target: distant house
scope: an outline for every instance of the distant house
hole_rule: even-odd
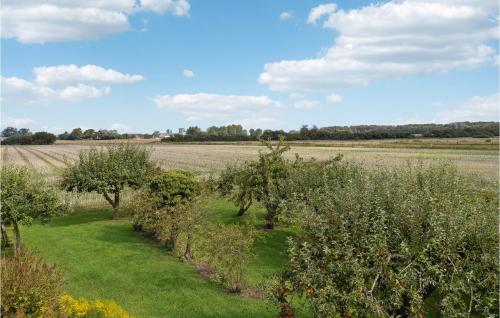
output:
[[[178,134],[183,136],[187,133],[186,132],[185,128],[179,128],[178,130]]]

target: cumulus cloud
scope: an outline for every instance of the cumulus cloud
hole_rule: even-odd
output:
[[[192,70],[186,69],[184,70],[183,71],[183,76],[187,78],[191,78],[194,77],[194,72]]]
[[[500,94],[496,93],[488,96],[475,96],[468,101],[451,110],[443,111],[438,113],[434,121],[441,123],[459,122],[466,121],[499,121]]]
[[[184,115],[188,121],[199,121],[204,119],[229,121],[246,120],[269,117],[268,113],[281,107],[280,103],[271,99],[266,96],[223,95],[218,94],[198,93],[196,94],[158,95],[152,100],[158,108],[178,112]]]
[[[467,69],[494,62],[497,54],[490,41],[498,38],[498,4],[496,0],[464,0],[460,1],[408,0],[398,1],[394,0],[350,10],[337,10],[333,4],[319,6],[311,10],[308,22],[315,23],[324,16],[323,27],[335,30],[338,34],[333,46],[316,58],[301,60],[287,60],[266,64],[258,82],[269,86],[273,90],[326,90],[336,86],[365,85],[374,80],[384,78],[400,78],[406,76],[444,72],[454,69]]]
[[[190,5],[187,0],[140,0],[140,8],[153,11],[157,13],[162,14],[168,11],[169,12],[176,16],[189,16]]]
[[[294,12],[292,11],[286,11],[281,13],[280,14],[279,16],[280,20],[288,20],[294,18]]]
[[[1,126],[3,127],[7,127],[24,128],[29,126],[35,123],[36,122],[32,119],[28,118],[24,118],[4,117],[2,116],[1,122]]]
[[[109,85],[99,86],[95,85],[126,83],[130,83],[145,79],[140,75],[131,75],[122,73],[111,69],[107,69],[94,65],[88,65],[80,67],[73,65],[59,65],[61,66],[41,67],[37,67],[32,70],[35,76],[34,81],[31,81],[16,77],[1,77],[2,91],[2,100],[24,103],[30,103],[56,101],[76,101],[100,97],[109,93],[111,89]]]
[[[332,14],[337,8],[337,5],[334,3],[331,3],[327,4],[322,4],[311,9],[308,18],[307,22],[311,24],[315,24],[321,17]]]
[[[109,0],[105,1],[95,0],[84,1],[80,0],[65,1],[61,0],[47,0],[42,2],[34,0],[5,0],[2,4],[1,16],[2,38],[14,38],[23,43],[38,43],[93,39],[109,34],[127,31],[131,28],[128,21],[128,16],[143,11],[152,11],[159,14],[169,12],[177,16],[188,16],[190,7],[188,0]]]
[[[326,100],[331,103],[338,103],[342,102],[343,99],[342,96],[341,96],[337,94],[333,93],[327,96],[326,95]]]
[[[80,67],[72,64],[70,65],[64,65],[45,67],[36,67],[32,70],[35,76],[35,83],[42,85],[55,85],[62,84],[66,85],[70,83],[81,82],[104,83],[132,83],[138,81],[144,80],[144,77],[140,75],[132,75],[124,73],[111,69],[106,69],[102,67],[94,65],[87,65]]]

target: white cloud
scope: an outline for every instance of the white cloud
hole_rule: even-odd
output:
[[[325,4],[319,5],[311,9],[308,17],[308,21],[307,22],[311,24],[315,24],[322,16],[329,15],[336,11],[337,7],[338,6],[334,3],[328,3],[330,4]]]
[[[177,16],[188,16],[190,7],[188,0],[108,0],[104,1],[98,0],[74,0],[70,1],[58,0],[46,0],[42,2],[34,0],[4,0],[2,4],[1,18],[2,38],[14,38],[23,43],[38,43],[93,39],[114,33],[123,32],[131,29],[128,20],[129,15],[143,11],[151,11],[161,14],[168,11]]]
[[[192,70],[186,69],[184,70],[183,71],[183,76],[187,78],[191,78],[194,77],[194,72]]]
[[[141,75],[131,75],[93,65],[88,65],[81,67],[73,65],[59,65],[61,66],[43,67],[39,67],[32,69],[36,79],[31,81],[15,77],[1,77],[2,91],[2,100],[12,101],[19,103],[39,103],[55,101],[63,101],[70,102],[100,97],[110,93],[111,89],[108,85],[102,86],[95,86],[102,84],[130,83],[144,79]]]
[[[338,103],[342,102],[343,99],[342,96],[341,96],[337,94],[333,93],[327,96],[326,97],[327,101],[331,103]]]
[[[130,132],[131,127],[127,125],[118,123],[115,123],[111,125],[111,129],[114,130],[118,131],[119,133],[123,133]]]
[[[476,96],[466,102],[451,110],[439,112],[434,120],[435,122],[446,123],[468,121],[499,121],[500,94],[496,93],[488,96]]]
[[[140,0],[141,7],[146,10],[150,10],[160,14],[162,14],[168,11],[169,12],[176,16],[189,16],[190,5],[187,0]]]
[[[87,65],[80,67],[73,64],[69,65],[64,65],[45,67],[36,67],[32,70],[35,75],[35,83],[42,85],[56,85],[61,84],[66,85],[70,83],[84,82],[97,83],[129,83],[144,80],[144,77],[140,75],[135,75],[125,74],[112,69],[106,69],[102,67],[94,65]]]
[[[222,95],[216,94],[198,93],[196,94],[162,95],[157,96],[152,100],[158,108],[179,112],[185,116],[190,121],[198,121],[206,119],[215,120],[230,120],[232,121],[245,118],[265,117],[268,113],[281,107],[280,103],[265,96]]]
[[[69,86],[62,89],[56,92],[56,98],[67,101],[77,101],[85,99],[90,99],[100,97],[107,94],[111,91],[110,87],[99,88],[92,86],[82,84],[78,84],[75,86]]]
[[[294,18],[294,15],[293,11],[284,11],[286,12],[282,12],[279,16],[280,20],[288,20]]]
[[[301,99],[296,101],[293,104],[294,107],[298,109],[309,109],[314,108],[320,106],[320,104],[318,101]]]
[[[413,75],[439,73],[454,69],[467,69],[494,62],[497,54],[489,41],[498,39],[498,4],[496,0],[442,1],[426,0],[394,0],[388,2],[375,4],[352,10],[334,10],[333,6],[325,8],[320,6],[312,9],[308,21],[315,24],[321,16],[326,16],[324,27],[333,29],[339,34],[332,47],[318,57],[304,60],[285,60],[264,65],[264,71],[259,78],[259,82],[268,86],[273,90],[326,90],[336,86],[365,85],[374,80],[384,78],[399,78]]]
[[[32,119],[28,118],[23,118],[3,117],[2,115],[1,126],[5,127],[25,128],[35,123],[36,122]]]

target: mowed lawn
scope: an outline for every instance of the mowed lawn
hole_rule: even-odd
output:
[[[201,276],[193,267],[170,255],[164,247],[132,231],[131,224],[128,220],[115,221],[111,219],[111,211],[107,208],[106,209],[82,210],[69,216],[55,218],[50,224],[44,225],[37,224],[21,228],[25,246],[29,249],[37,251],[46,261],[56,264],[64,274],[66,290],[71,296],[114,300],[137,318],[149,317],[276,317],[277,311],[272,305],[263,300],[246,298],[239,295],[228,294],[218,285]],[[249,268],[249,281],[254,285],[283,267],[285,260],[284,250],[286,238],[290,232],[283,229],[272,231],[262,231],[254,246],[254,256]],[[213,199],[209,206],[212,221],[228,223],[241,222],[234,216],[236,208],[225,201]],[[262,212],[256,210],[247,217],[251,222],[260,222]]]

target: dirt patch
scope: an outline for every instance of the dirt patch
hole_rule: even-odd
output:
[[[213,267],[211,265],[204,263],[194,264],[195,269],[204,277],[209,278],[213,275],[214,271]]]
[[[264,291],[258,288],[252,287],[253,288],[248,288],[243,290],[241,293],[242,296],[246,298],[259,299],[263,299],[265,298],[265,294]]]

